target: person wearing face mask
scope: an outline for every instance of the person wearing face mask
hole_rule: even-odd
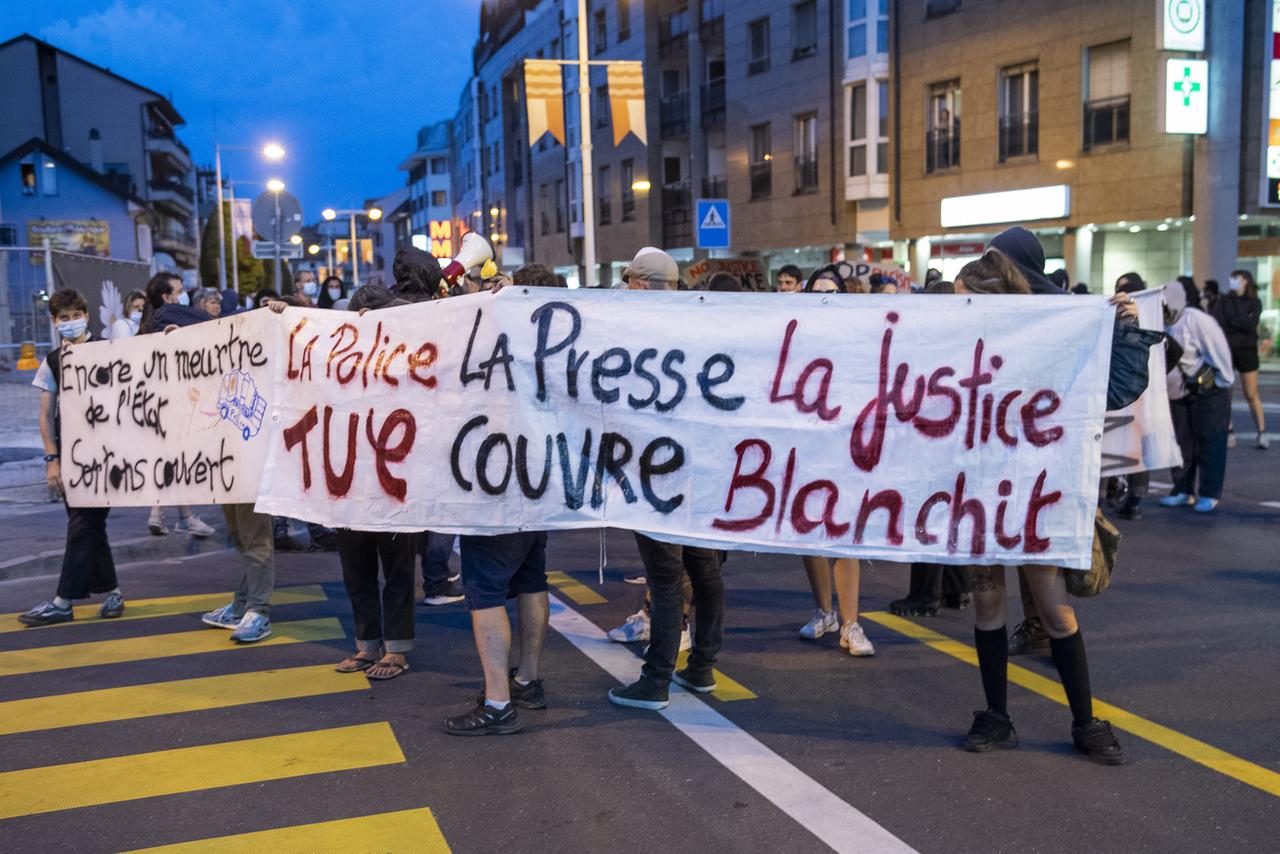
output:
[[[123,302],[123,317],[117,318],[112,324],[107,335],[103,336],[113,340],[131,337],[137,334],[139,330],[146,303],[146,296],[141,290],[130,291]]]
[[[1245,270],[1234,270],[1228,281],[1228,292],[1217,299],[1210,311],[1226,335],[1235,372],[1239,374],[1242,386],[1257,430],[1256,447],[1265,450],[1270,446],[1265,430],[1265,413],[1258,389],[1258,372],[1260,365],[1258,349],[1258,330],[1262,307],[1253,275]]]
[[[294,276],[293,285],[293,294],[305,297],[309,306],[314,307],[316,298],[319,293],[319,287],[314,272],[307,270],[301,270]]]
[[[317,303],[317,307],[325,309],[333,309],[337,302],[347,296],[343,282],[339,277],[330,275],[325,279],[319,290],[319,297]]]
[[[52,600],[43,602],[18,617],[19,622],[30,627],[43,626],[72,621],[74,617],[73,600],[89,598],[91,594],[107,594],[98,615],[102,618],[117,618],[123,615],[125,605],[118,583],[106,526],[109,507],[74,507],[66,505],[68,520],[65,550],[56,595]],[[87,303],[80,293],[72,289],[57,290],[49,300],[48,307],[62,344],[50,352],[37,371],[33,384],[42,391],[39,418],[41,437],[44,445],[48,485],[62,496],[64,489],[60,464],[59,374],[63,350],[90,340]]]

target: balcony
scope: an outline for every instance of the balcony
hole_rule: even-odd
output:
[[[152,233],[152,245],[155,252],[169,253],[180,265],[193,266],[196,261],[196,239],[194,231],[184,223],[174,219],[163,218],[160,226]]]
[[[687,48],[689,24],[689,18],[687,9],[682,9],[672,14],[659,19],[659,52],[661,57],[684,52]]]
[[[687,91],[663,97],[660,102],[660,138],[667,139],[686,134],[689,129],[689,108]]]
[[[1129,143],[1130,97],[1126,95],[1118,97],[1087,102],[1084,106],[1084,131],[1083,150],[1088,151],[1096,147]]]
[[[1034,156],[1038,153],[1038,111],[1029,111],[1023,113],[1004,116],[999,120],[998,135],[999,162],[1014,158]]]
[[[726,102],[725,87],[725,82],[722,78],[705,83],[702,88],[702,97],[701,108],[702,112],[701,125],[705,128],[723,125],[725,121],[725,106]]]
[[[718,199],[727,198],[727,182],[724,175],[716,175],[712,176],[707,176],[702,179],[702,198]]]
[[[692,242],[691,192],[688,180],[664,184],[662,191],[662,211],[663,243],[665,247],[689,246]]]
[[[194,190],[177,180],[160,178],[151,180],[148,185],[149,189],[148,200],[158,204],[164,204],[181,211],[186,215],[190,215],[194,209]]]
[[[750,185],[751,199],[757,199],[770,196],[772,191],[771,180],[772,162],[766,161],[750,164]]]
[[[167,157],[180,171],[187,172],[192,169],[192,162],[189,153],[184,145],[170,132],[158,127],[148,129],[145,141],[145,146],[148,152],[157,155]]]
[[[958,167],[960,163],[960,128],[954,125],[950,128],[941,128],[930,130],[926,136],[926,171],[929,173]]]

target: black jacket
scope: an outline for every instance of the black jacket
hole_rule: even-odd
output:
[[[1258,328],[1262,306],[1259,298],[1240,295],[1224,295],[1215,302],[1211,313],[1222,328],[1232,349],[1242,349],[1256,347],[1258,339]]]

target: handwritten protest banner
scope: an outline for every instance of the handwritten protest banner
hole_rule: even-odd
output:
[[[1166,379],[1166,362],[1163,345],[1149,349],[1149,381],[1147,389],[1137,401],[1122,410],[1107,413],[1103,445],[1102,474],[1108,476],[1164,469],[1182,465],[1182,458],[1173,429]],[[1159,331],[1164,329],[1162,290],[1156,289],[1133,294],[1139,308],[1139,327]]]
[[[61,361],[62,473],[69,503],[82,506],[165,505],[255,502],[268,442],[267,421],[280,319],[260,311],[161,334],[68,346]]]
[[[258,329],[274,373],[257,507],[262,512],[363,529],[472,533],[616,526],[679,542],[741,549],[967,563],[1044,563],[1083,568],[1090,563],[1113,310],[1100,298],[922,297],[511,289],[357,315],[291,308],[282,315],[250,314],[276,320],[276,332]],[[137,504],[136,495],[107,494],[106,498]]]

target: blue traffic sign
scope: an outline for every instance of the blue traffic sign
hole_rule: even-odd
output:
[[[730,211],[728,199],[696,199],[696,244],[698,249],[730,249]]]

